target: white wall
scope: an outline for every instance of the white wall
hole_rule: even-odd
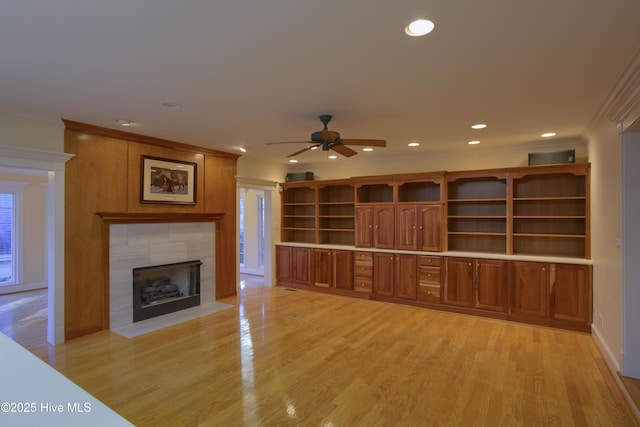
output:
[[[395,157],[372,160],[364,152],[348,159],[339,155],[337,159],[329,160],[322,156],[322,161],[315,163],[303,163],[288,167],[288,172],[313,172],[315,180],[335,179],[359,176],[380,175],[444,170],[453,171],[526,166],[528,162],[528,153],[551,152],[572,149],[576,149],[576,161],[582,162],[587,160],[586,145],[582,139],[570,139],[572,140],[553,141],[524,144],[515,144],[511,147],[497,149],[485,148],[480,145],[476,146],[469,146],[462,150],[446,152],[430,152],[418,146],[414,154],[399,158]],[[308,153],[314,155],[317,153]]]
[[[271,161],[261,158],[246,156],[242,156],[238,159],[237,168],[237,176],[244,178],[255,178],[263,180],[278,182],[285,182],[286,169],[287,165],[283,163]]]
[[[28,148],[58,152],[64,152],[64,123],[60,120],[55,120],[36,118],[25,115],[21,115],[3,110],[0,110],[0,145],[19,146],[19,147]]]
[[[621,149],[620,136],[615,125],[609,122],[602,122],[588,142],[588,151],[591,165],[591,251],[593,262],[593,334],[611,365],[619,372],[622,361],[622,265],[621,250],[617,240],[621,233],[621,207],[622,201],[621,178]]]

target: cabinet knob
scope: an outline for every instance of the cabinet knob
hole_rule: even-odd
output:
[[[431,291],[427,291],[427,294],[430,295],[431,295]]]
[[[543,266],[542,271],[546,271],[546,270]]]

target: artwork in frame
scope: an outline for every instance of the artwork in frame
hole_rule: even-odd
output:
[[[142,155],[141,158],[141,203],[196,204],[196,164],[188,162],[160,158]]]

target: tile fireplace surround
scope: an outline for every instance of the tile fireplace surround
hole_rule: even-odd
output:
[[[109,303],[110,329],[114,330],[133,325],[133,268],[197,260],[201,260],[201,305],[215,302],[215,270],[216,224],[212,222],[169,222],[165,223],[112,223],[109,227]]]

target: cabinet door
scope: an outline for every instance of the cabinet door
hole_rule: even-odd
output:
[[[355,247],[364,247],[369,248],[373,247],[373,208],[369,206],[358,206],[355,210],[355,231],[356,235],[355,242]]]
[[[333,282],[332,280],[333,274],[333,263],[332,250],[326,249],[317,249],[313,249],[314,259],[314,275],[313,282],[314,286],[325,287],[331,287]]]
[[[335,250],[333,253],[333,284],[336,288],[352,290],[354,289],[354,260],[352,251],[344,250]]]
[[[292,274],[292,248],[288,246],[276,246],[276,276],[277,282],[291,282],[293,277]]]
[[[466,258],[447,258],[447,278],[445,286],[445,303],[452,305],[470,307],[474,307],[474,287],[473,260]]]
[[[491,260],[479,259],[475,261],[476,297],[476,307],[483,309],[502,312],[507,312],[508,275],[507,262],[502,260]]]
[[[397,206],[395,214],[396,216],[396,235],[397,249],[406,250],[415,250],[417,247],[417,220],[416,216],[417,212],[415,206],[411,205],[412,206]]]
[[[552,314],[554,319],[561,320],[565,320],[577,322],[590,323],[592,314],[591,299],[591,269],[589,265],[552,264],[551,279]]]
[[[310,248],[300,247],[292,247],[292,275],[293,273],[292,282],[305,285],[311,285],[311,252]]]
[[[416,299],[417,291],[417,256],[408,254],[400,254],[396,256],[396,290],[395,294],[399,298],[414,300]]]
[[[440,206],[419,206],[418,209],[417,221],[418,225],[417,242],[417,249],[424,251],[441,251],[441,211]]]
[[[511,312],[518,315],[540,317],[548,317],[549,313],[549,264],[545,263],[531,262],[522,262],[516,261],[512,263],[512,303]]]
[[[394,212],[393,206],[375,206],[373,215],[374,241],[374,245],[376,248],[387,249],[394,249],[394,235],[395,231]]]
[[[395,276],[394,272],[395,260],[395,255],[388,253],[374,253],[374,281],[373,292],[377,295],[390,297],[394,296],[394,284]]]

